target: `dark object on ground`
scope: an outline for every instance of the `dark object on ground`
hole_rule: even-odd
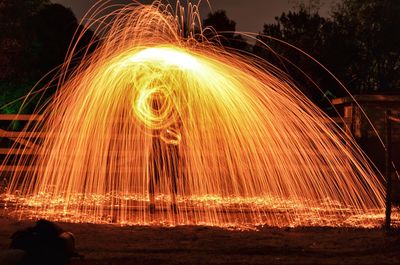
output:
[[[64,231],[63,229],[54,223],[46,220],[38,220],[35,226],[20,230],[14,233],[11,238],[12,240],[10,247],[12,249],[19,249],[25,251],[25,255],[22,260],[18,265],[62,265],[66,265],[70,263],[70,258],[73,257],[79,256],[75,251],[75,239],[72,233]]]

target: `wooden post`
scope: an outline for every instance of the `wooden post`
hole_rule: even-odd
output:
[[[386,148],[385,161],[386,173],[385,171],[386,179],[386,200],[385,223],[385,229],[390,232],[391,226],[391,211],[392,203],[391,199],[392,183],[392,159],[391,155],[392,147],[392,139],[391,116],[391,111],[387,110],[385,114],[386,134]]]

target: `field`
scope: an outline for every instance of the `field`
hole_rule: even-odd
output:
[[[185,226],[167,228],[163,227],[129,226],[58,223],[66,230],[73,232],[76,237],[76,247],[80,254],[85,256],[84,260],[73,259],[72,265],[107,265],[182,264],[212,264],[216,265],[253,264],[394,264],[400,264],[400,231],[395,231],[389,235],[380,229],[332,228],[325,227],[281,228],[259,228],[259,230],[237,231],[211,227]],[[32,225],[34,221],[20,221],[4,216],[0,218],[0,249],[5,250],[10,242],[9,236],[15,231]]]

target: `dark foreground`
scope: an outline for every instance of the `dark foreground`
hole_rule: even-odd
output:
[[[149,227],[122,227],[110,225],[76,224],[59,223],[59,225],[75,234],[77,250],[86,257],[83,261],[76,259],[72,261],[72,265],[94,264],[99,265],[183,264],[224,264],[228,265],[241,264],[367,264],[400,264],[400,230],[391,235],[386,235],[382,230],[376,229],[320,228],[298,228],[292,229],[262,228],[258,231],[231,231],[218,228],[202,227],[179,227],[171,228]],[[34,224],[29,221],[19,221],[5,217],[0,217],[0,250],[6,249],[10,242],[9,236],[15,231]]]

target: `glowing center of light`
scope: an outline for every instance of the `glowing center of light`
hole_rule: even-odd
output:
[[[130,58],[129,57],[129,62],[134,63],[155,63],[161,66],[174,66],[185,69],[198,70],[200,66],[200,64],[196,58],[188,53],[180,49],[171,47],[153,47],[151,48],[147,48],[141,51],[140,51]]]

